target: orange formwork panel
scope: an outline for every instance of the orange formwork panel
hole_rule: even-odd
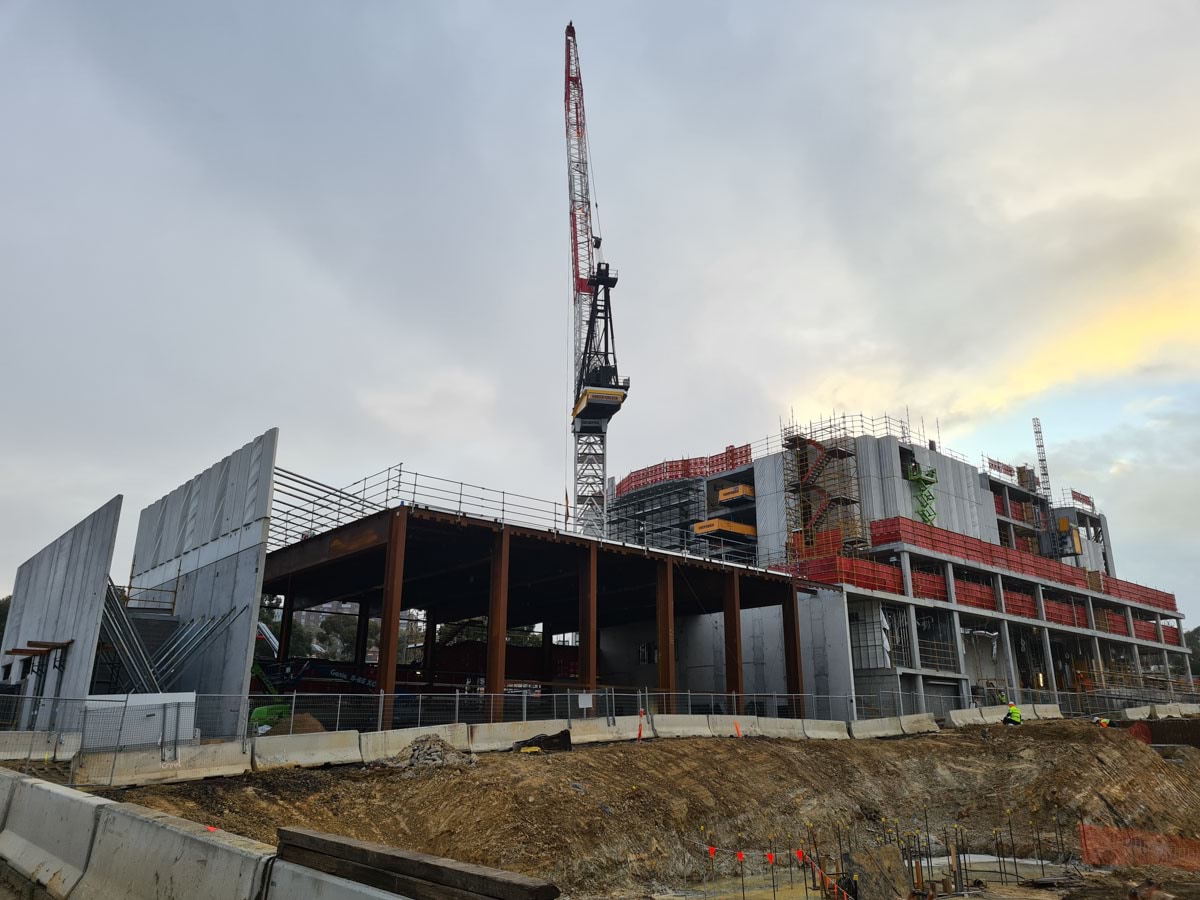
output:
[[[913,592],[914,596],[928,599],[947,600],[948,596],[945,578],[940,575],[913,571],[912,576]]]
[[[954,582],[956,599],[960,605],[983,609],[996,610],[996,600],[995,593],[991,585],[981,584],[956,578]]]

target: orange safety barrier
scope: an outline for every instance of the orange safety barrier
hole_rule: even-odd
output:
[[[832,584],[850,584],[864,588],[899,594],[903,594],[903,578],[901,570],[897,567],[871,561],[840,556],[832,556],[819,559],[801,561],[795,564],[797,576]]]
[[[1084,628],[1088,626],[1086,608],[1082,606],[1069,602],[1058,601],[1047,598],[1044,602],[1047,621]]]
[[[1086,570],[1020,550],[1011,549],[902,517],[871,522],[872,545],[904,542],[969,561],[988,564],[1014,572],[1035,576],[1066,585],[1089,590]],[[1173,594],[1107,576],[1101,576],[1101,592],[1123,599],[1171,611],[1177,610],[1176,599]]]
[[[1176,646],[1182,646],[1180,635],[1180,629],[1175,626],[1169,626],[1164,624],[1162,627],[1163,632],[1164,642]]]
[[[1200,841],[1148,831],[1079,824],[1081,855],[1086,864],[1104,866],[1130,866],[1165,865],[1178,869],[1200,872]]]
[[[1107,629],[1102,629],[1110,633],[1125,636],[1129,635],[1128,623],[1125,616],[1121,613],[1111,610],[1096,610],[1097,618],[1102,611],[1107,624]]]

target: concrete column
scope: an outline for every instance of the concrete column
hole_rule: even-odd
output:
[[[1017,670],[1014,659],[1009,624],[1007,620],[1001,620],[1002,649],[1008,682],[1008,688],[1007,692],[1010,700],[1014,699],[1019,686],[1019,681],[1017,677]]]
[[[668,559],[658,561],[656,587],[656,614],[658,654],[658,690],[670,694],[676,693],[675,627],[674,620],[673,579],[673,560]],[[671,712],[672,701],[668,698],[663,711]]]
[[[491,696],[492,707],[491,722],[503,721],[504,712],[502,696],[505,690],[509,589],[510,549],[510,530],[502,527],[495,539],[491,555],[485,679],[485,693]]]
[[[1139,678],[1143,675],[1143,672],[1141,664],[1139,648],[1136,644],[1130,644],[1134,665],[1135,672]]]
[[[1131,607],[1125,605],[1124,609],[1124,613],[1127,625],[1128,635],[1131,639],[1135,637],[1134,624],[1134,619]]]
[[[915,606],[911,605],[907,605],[908,617],[908,622],[910,634],[911,647],[912,667],[917,669],[922,668],[922,662],[920,654],[917,621]]]
[[[1096,630],[1096,622],[1094,608],[1091,596],[1085,595],[1086,611],[1088,626],[1092,631]]]
[[[1194,686],[1194,682],[1190,660],[1190,653],[1185,652],[1183,655],[1185,664],[1187,678],[1189,683]]]
[[[1098,637],[1094,636],[1092,638],[1095,667],[1100,687],[1105,687],[1105,679],[1103,657],[1100,642]],[[1089,601],[1089,614],[1091,611],[1091,605]]]
[[[926,713],[927,709],[924,688],[923,676],[919,674],[915,677],[917,713]]]
[[[544,687],[554,680],[553,675],[553,635],[556,629],[548,622],[542,622],[542,645],[541,676]]]
[[[403,505],[394,512],[390,524],[385,569],[379,655],[378,684],[380,692],[384,694],[394,694],[400,641],[399,624],[402,607],[406,543],[409,508]],[[391,713],[391,704],[385,704],[385,729],[390,727]]]
[[[944,565],[944,578],[946,583],[947,597],[948,602],[953,603],[957,603],[957,599],[954,575],[954,565],[947,561]]]
[[[1037,617],[1040,620],[1045,621],[1046,619],[1044,595],[1042,585],[1034,583],[1034,590],[1035,602]]]
[[[1004,599],[1003,584],[1001,575],[993,573],[992,578],[993,586],[996,602],[996,609],[1000,612],[1006,612],[1006,608]]]
[[[797,594],[792,585],[788,583],[783,585],[782,614],[784,633],[785,686],[789,694],[802,695],[804,690]],[[799,718],[804,716],[803,701],[795,713]]]
[[[740,590],[740,576],[735,570],[724,573],[723,580],[723,612],[726,683],[726,691],[740,696],[744,691]],[[740,712],[741,700],[738,704]]]
[[[1155,620],[1157,639],[1160,644],[1165,642],[1161,616],[1156,614],[1155,616]]]
[[[590,543],[580,564],[579,581],[579,673],[578,677],[580,690],[595,691],[598,680],[598,611],[597,591],[598,577],[598,552],[596,543]]]
[[[955,648],[959,674],[963,677],[962,684],[962,698],[965,705],[970,703],[969,679],[966,667],[965,656],[965,648],[962,636],[960,613],[956,610],[951,613],[955,637]]]
[[[1002,495],[1003,499],[1003,514],[1008,518],[1012,518],[1011,511],[1011,501],[1009,491],[1007,487],[1004,487]]]
[[[1167,680],[1168,691],[1169,695],[1174,696],[1174,687],[1172,683],[1170,661],[1168,651],[1164,650],[1161,651],[1164,668],[1164,673]]]
[[[1043,651],[1047,673],[1047,685],[1048,689],[1056,694],[1058,690],[1057,681],[1052,653],[1052,647],[1050,639],[1050,633],[1047,627],[1040,628],[1042,641]],[[1041,593],[1039,587],[1038,596]]]
[[[901,564],[904,594],[908,597],[913,597],[913,590],[911,560],[910,555],[908,551],[901,551],[899,555]]]

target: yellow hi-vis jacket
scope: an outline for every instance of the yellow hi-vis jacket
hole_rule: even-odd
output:
[[[1021,723],[1022,717],[1020,709],[1014,705],[1009,708],[1008,715],[1015,723]]]

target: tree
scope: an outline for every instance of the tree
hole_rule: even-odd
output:
[[[1195,655],[1200,656],[1200,626],[1186,631],[1184,635],[1187,648]]]
[[[313,656],[318,636],[317,630],[304,625],[297,619],[293,619],[288,646],[288,658],[308,658]]]

